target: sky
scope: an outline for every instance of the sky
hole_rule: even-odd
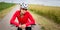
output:
[[[30,4],[39,4],[49,6],[60,6],[60,0],[0,0],[0,3],[2,1],[6,2],[15,3],[20,3],[24,2]]]

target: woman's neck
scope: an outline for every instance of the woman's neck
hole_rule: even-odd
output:
[[[20,17],[23,17],[25,15],[21,13],[20,12]]]

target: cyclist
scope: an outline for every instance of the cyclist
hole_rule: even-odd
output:
[[[35,22],[35,21],[31,14],[27,11],[28,9],[28,5],[24,3],[23,2],[20,6],[20,10],[17,10],[12,17],[10,21],[10,24],[12,24],[16,26],[17,28],[18,26],[17,30],[22,30],[23,29],[28,30],[32,30],[31,25],[36,23]],[[17,18],[19,23],[15,22],[16,16]]]

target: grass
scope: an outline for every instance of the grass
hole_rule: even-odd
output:
[[[48,6],[36,5],[31,4],[30,6],[29,4],[29,9],[37,14],[39,14],[40,15],[48,18],[55,22],[55,23],[60,24],[60,7],[54,6]]]
[[[55,23],[49,19],[45,17],[35,13],[36,12],[30,11],[31,13],[38,25],[40,25],[41,29],[44,30],[60,30],[60,26],[59,26]]]
[[[11,9],[16,5],[12,3],[10,3],[0,2],[0,19],[2,19],[7,13],[11,11]]]
[[[11,3],[0,2],[0,12],[3,11],[3,10],[8,8],[14,5],[15,4]]]
[[[55,23],[49,19],[44,17],[44,16],[39,15],[34,12],[30,11],[30,12],[39,26],[39,28],[40,26],[42,30],[60,30],[60,26],[59,26]]]

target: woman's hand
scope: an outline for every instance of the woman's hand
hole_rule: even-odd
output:
[[[20,28],[24,28],[22,29],[26,28],[26,24],[24,24],[20,26],[22,27]]]
[[[19,25],[19,28],[21,28],[21,25]]]
[[[26,28],[26,24],[22,24],[24,25],[19,25],[19,28],[23,28],[22,29]]]

